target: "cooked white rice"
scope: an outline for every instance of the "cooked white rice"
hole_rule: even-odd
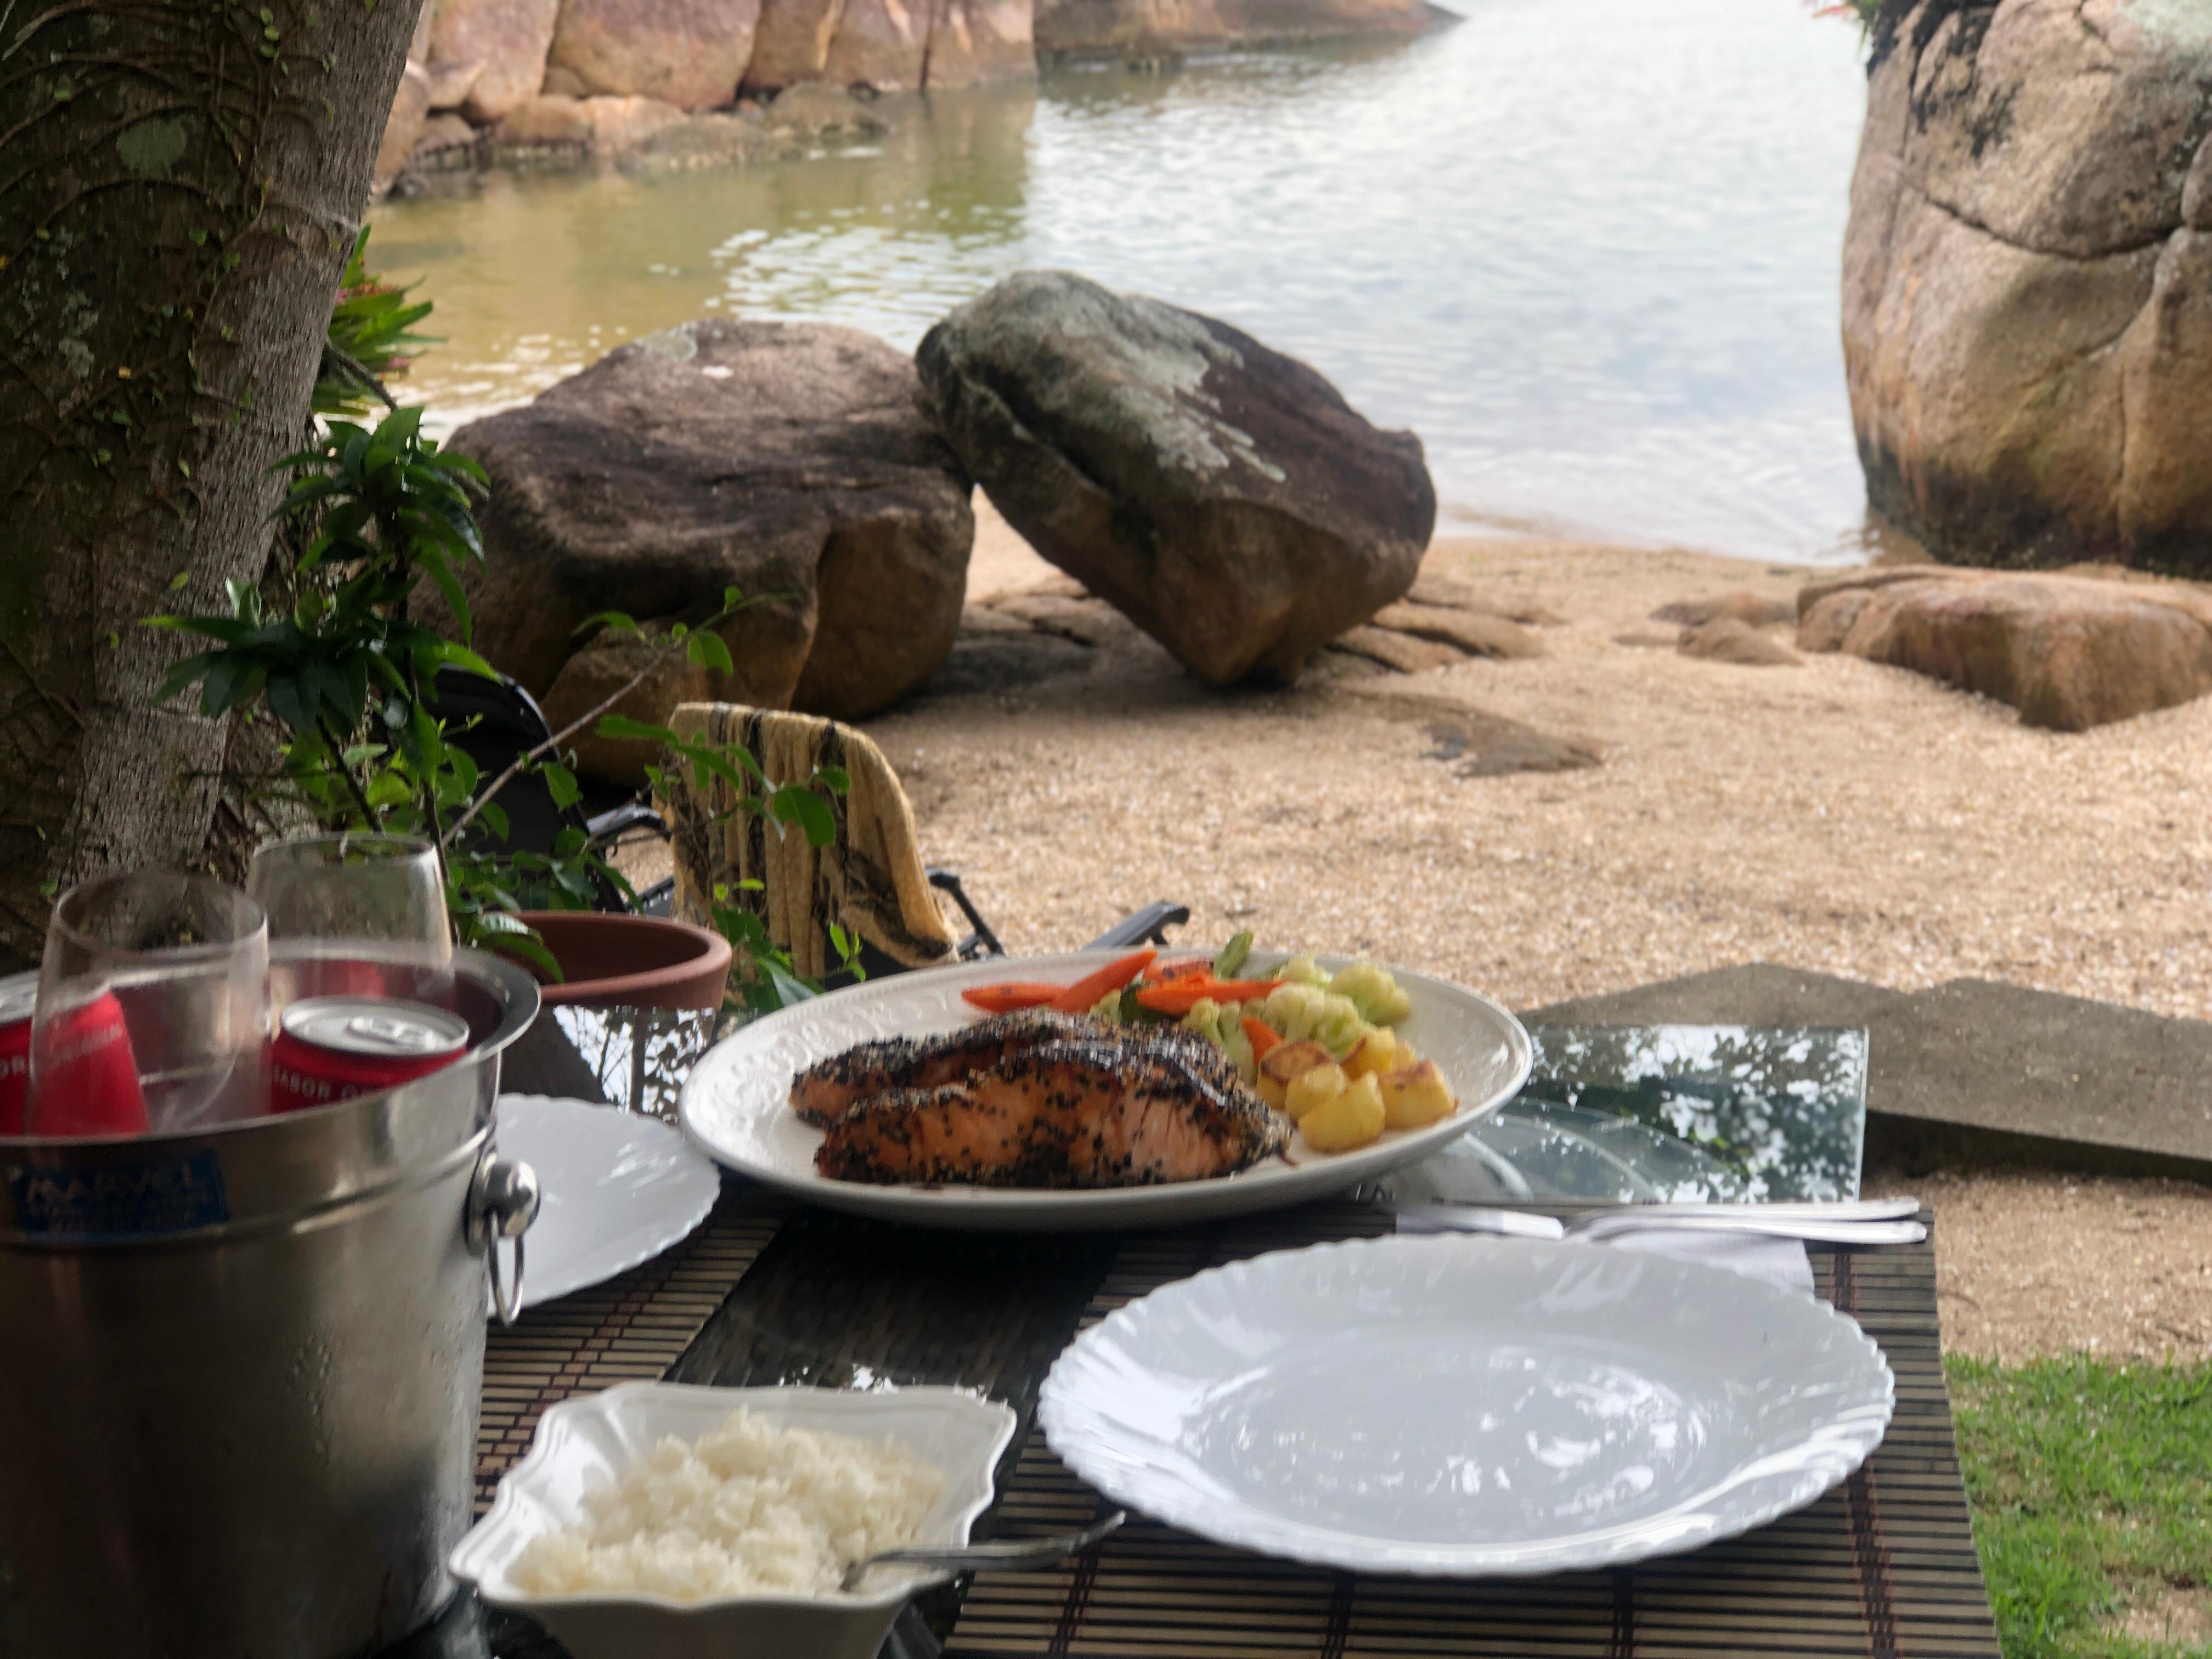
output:
[[[611,1484],[603,1481],[585,1493],[580,1523],[529,1541],[517,1560],[513,1577],[520,1587],[538,1594],[648,1593],[685,1601],[758,1593],[819,1595],[836,1591],[846,1570],[858,1559],[911,1542],[943,1487],[940,1473],[905,1447],[831,1433],[775,1427],[742,1407],[694,1444],[670,1436]]]

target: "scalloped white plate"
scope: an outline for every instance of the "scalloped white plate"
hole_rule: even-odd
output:
[[[543,1193],[540,1212],[526,1235],[523,1307],[533,1307],[590,1286],[650,1260],[686,1238],[709,1214],[720,1192],[720,1172],[667,1123],[618,1108],[562,1097],[503,1094],[497,1102],[496,1145],[503,1156],[531,1164]]]
[[[1079,1476],[1120,1504],[1221,1543],[1338,1569],[1444,1577],[1509,1577],[1605,1567],[1686,1551],[1750,1529],[1811,1502],[1855,1469],[1881,1440],[1893,1412],[1894,1376],[1857,1324],[1823,1303],[1711,1267],[1572,1242],[1399,1236],[1269,1254],[1173,1283],[1111,1314],[1064,1350],[1042,1387],[1039,1418],[1052,1449]]]
[[[1073,952],[1025,958],[1002,957],[874,981],[778,1012],[742,1029],[705,1054],[681,1091],[680,1121],[696,1145],[727,1167],[829,1207],[911,1223],[963,1230],[1052,1231],[1162,1225],[1255,1212],[1321,1198],[1431,1154],[1518,1092],[1532,1065],[1529,1041],[1519,1021],[1495,1001],[1449,982],[1393,969],[1413,1007],[1400,1030],[1449,1079],[1462,1104],[1453,1117],[1418,1130],[1389,1132],[1368,1147],[1335,1156],[1314,1152],[1294,1137],[1289,1153],[1231,1176],[1147,1187],[1067,1190],[877,1185],[830,1180],[817,1174],[813,1161],[823,1136],[790,1111],[787,1095],[794,1073],[862,1040],[949,1031],[981,1016],[960,998],[963,988],[1005,981],[1073,981],[1117,952]],[[1279,963],[1282,953],[1259,953],[1255,963]],[[1318,957],[1332,971],[1352,958]]]
[[[585,1490],[611,1480],[669,1435],[696,1441],[741,1405],[776,1425],[900,1443],[939,1468],[945,1485],[915,1537],[922,1545],[961,1545],[993,1496],[995,1465],[1012,1438],[1018,1419],[1010,1407],[952,1387],[921,1386],[860,1392],[799,1387],[736,1389],[635,1382],[556,1403],[543,1413],[527,1456],[501,1480],[493,1506],[453,1549],[448,1568],[491,1606],[524,1613],[543,1624],[580,1659],[688,1659],[704,1654],[812,1655],[817,1659],[871,1659],[907,1598],[933,1577],[926,1570],[877,1570],[864,1593],[811,1597],[767,1594],[682,1602],[654,1593],[542,1595],[517,1585],[512,1570],[531,1539],[576,1521]]]

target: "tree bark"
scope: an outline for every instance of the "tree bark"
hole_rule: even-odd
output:
[[[151,694],[189,643],[139,623],[156,611],[228,609],[223,584],[261,578],[284,481],[270,467],[301,445],[328,312],[368,196],[372,165],[421,0],[0,0],[0,963],[36,957],[54,889],[111,869],[198,861],[210,830],[228,723],[202,719],[190,699],[156,709]]]

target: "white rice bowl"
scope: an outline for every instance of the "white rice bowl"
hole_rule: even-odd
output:
[[[514,1563],[513,1582],[534,1595],[648,1594],[683,1602],[750,1595],[835,1595],[847,1568],[860,1559],[911,1542],[944,1488],[941,1473],[905,1446],[825,1431],[775,1426],[742,1407],[694,1443],[666,1436],[611,1482],[602,1480],[585,1492],[577,1523],[530,1540]]]

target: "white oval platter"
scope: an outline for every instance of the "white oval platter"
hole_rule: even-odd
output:
[[[1360,1150],[1330,1156],[1312,1152],[1294,1136],[1289,1153],[1228,1177],[1141,1187],[1072,1190],[874,1185],[825,1179],[813,1164],[823,1135],[792,1113],[787,1097],[793,1073],[864,1040],[940,1034],[981,1017],[960,995],[966,988],[1006,981],[1073,981],[1118,953],[1108,951],[1004,958],[897,975],[848,988],[763,1017],[711,1048],[681,1089],[679,1119],[696,1145],[725,1166],[825,1206],[879,1218],[966,1231],[1052,1231],[1165,1225],[1261,1211],[1321,1198],[1431,1154],[1518,1092],[1533,1061],[1527,1032],[1507,1010],[1486,997],[1438,979],[1392,969],[1412,1002],[1412,1014],[1396,1028],[1444,1073],[1461,1102],[1454,1116],[1420,1129],[1391,1132]],[[1257,976],[1283,956],[1262,952],[1246,971]],[[1334,971],[1353,959],[1320,956],[1319,964]]]
[[[1856,1323],[1816,1299],[1711,1266],[1571,1241],[1399,1236],[1271,1253],[1168,1285],[1108,1316],[1064,1350],[1042,1386],[1039,1419],[1052,1449],[1076,1474],[1120,1504],[1218,1542],[1342,1570],[1446,1577],[1516,1577],[1613,1566],[1689,1550],[1749,1530],[1813,1501],[1856,1468],[1881,1440],[1893,1409],[1894,1376]]]

